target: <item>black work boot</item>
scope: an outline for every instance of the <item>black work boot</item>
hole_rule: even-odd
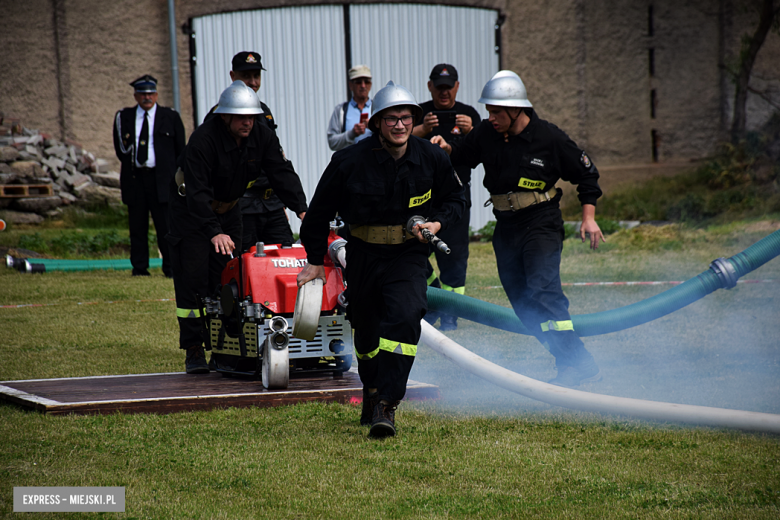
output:
[[[441,315],[440,330],[443,331],[457,330],[457,317],[450,315]]]
[[[205,374],[209,373],[209,367],[206,361],[205,352],[203,346],[198,345],[187,349],[186,359],[185,361],[186,373],[191,374]]]
[[[423,319],[431,325],[433,326],[440,317],[441,315],[439,312],[435,311],[431,311],[429,310],[426,314]]]
[[[568,365],[564,366],[558,365],[558,375],[547,383],[570,388],[579,386],[584,383],[601,381],[602,377],[599,368],[591,356],[589,359],[582,360],[575,366]]]
[[[374,411],[369,436],[377,438],[381,438],[389,436],[394,436],[396,432],[394,421],[395,411],[400,402],[389,402],[382,400],[374,406]]]
[[[377,398],[378,394],[376,391],[370,394],[365,387],[363,390],[363,398],[361,415],[360,420],[360,426],[372,425],[372,418],[374,410],[378,402]]]

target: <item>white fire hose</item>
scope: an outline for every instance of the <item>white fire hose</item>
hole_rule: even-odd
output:
[[[563,407],[588,411],[612,414],[622,414],[640,418],[661,421],[677,422],[780,434],[780,415],[700,406],[658,402],[645,400],[610,396],[575,390],[544,383],[511,371],[486,360],[454,342],[425,321],[421,319],[422,329],[421,341],[437,352],[467,371],[503,388],[536,400]]]

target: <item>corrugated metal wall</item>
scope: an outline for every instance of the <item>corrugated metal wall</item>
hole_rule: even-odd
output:
[[[342,6],[333,5],[255,10],[221,14],[193,19],[196,42],[196,64],[195,71],[198,115],[200,120],[218,100],[220,94],[230,83],[231,58],[238,52],[249,50],[260,52],[264,68],[259,96],[270,108],[279,127],[277,133],[280,141],[301,179],[308,198],[313,196],[319,177],[332,156],[326,140],[327,122],[337,101],[344,97],[345,60],[343,13]],[[300,221],[292,214],[290,220],[294,232],[298,232]]]
[[[244,11],[206,16],[193,19],[196,54],[195,76],[197,109],[200,120],[217,101],[221,92],[229,85],[232,55],[243,50],[252,50],[261,53],[264,70],[259,96],[271,109],[277,122],[279,139],[301,178],[307,197],[311,197],[332,153],[327,145],[326,132],[329,119],[335,105],[346,100],[345,30],[342,5],[325,5]],[[372,94],[392,79],[412,91],[420,103],[431,98],[426,86],[431,68],[439,62],[451,63],[458,69],[461,85],[457,100],[473,106],[485,117],[484,106],[477,103],[482,86],[498,69],[498,56],[494,51],[494,25],[498,14],[493,10],[413,4],[366,4],[350,6],[353,64],[364,63],[371,67],[374,78]],[[482,186],[483,172],[481,166],[472,176],[473,205],[471,216],[472,228],[476,230],[492,219],[492,213],[481,205],[488,195]],[[295,233],[299,228],[299,220],[292,215],[291,222]]]
[[[457,100],[474,107],[483,118],[487,117],[485,106],[477,103],[483,86],[498,70],[499,61],[494,49],[494,30],[497,14],[495,10],[416,4],[366,4],[350,6],[353,64],[364,63],[370,66],[373,74],[373,94],[391,80],[409,89],[420,103],[432,99],[427,87],[429,73],[436,64],[447,63],[454,65],[458,71],[460,84]],[[483,185],[484,169],[480,166],[472,172],[472,191],[471,228],[476,231],[494,218],[490,209],[482,206],[489,196]]]

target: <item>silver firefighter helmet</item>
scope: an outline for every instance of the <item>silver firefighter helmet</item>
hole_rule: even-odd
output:
[[[414,124],[416,124],[422,119],[422,110],[411,93],[405,87],[395,84],[391,79],[386,86],[377,92],[372,101],[371,112],[368,124],[368,128],[373,130],[378,122],[378,117],[381,112],[389,108],[403,106],[407,106],[411,108],[415,120]]]
[[[490,105],[509,107],[531,107],[533,106],[528,99],[525,86],[521,79],[516,73],[506,70],[502,70],[497,73],[485,84],[478,102]]]
[[[218,105],[214,113],[219,114],[229,114],[250,115],[263,113],[259,98],[254,91],[240,80],[236,80],[226,89],[221,93]]]

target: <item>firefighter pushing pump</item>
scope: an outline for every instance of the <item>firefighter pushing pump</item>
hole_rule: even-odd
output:
[[[258,178],[261,168],[266,173],[275,194],[302,219],[306,210],[306,200],[299,178],[283,155],[276,135],[266,125],[255,125],[255,115],[262,112],[260,102],[253,90],[240,81],[235,81],[221,95],[215,117],[201,125],[192,135],[179,161],[180,171],[171,181],[169,204],[170,231],[167,237],[170,246],[180,335],[180,348],[186,350],[186,372],[191,373],[209,373],[204,351],[205,331],[202,300],[212,295],[221,280],[223,270],[235,249],[241,250],[241,212],[237,203],[251,182]]]
[[[454,172],[448,157],[439,147],[411,135],[415,121],[419,121],[422,111],[409,91],[391,81],[374,97],[369,125],[374,135],[334,154],[318,185],[300,233],[309,261],[297,278],[299,288],[313,279],[327,280],[323,262],[328,246],[329,224],[338,212],[346,224],[346,278],[348,285],[347,316],[352,324],[359,373],[363,386],[363,404],[360,425],[371,425],[370,436],[381,437],[395,434],[395,409],[405,394],[407,381],[416,353],[421,331],[420,321],[427,311],[426,284],[426,265],[429,249],[420,229],[435,233],[460,217],[465,209],[464,189]],[[414,224],[412,234],[406,229],[409,219],[418,215],[426,220]]]

